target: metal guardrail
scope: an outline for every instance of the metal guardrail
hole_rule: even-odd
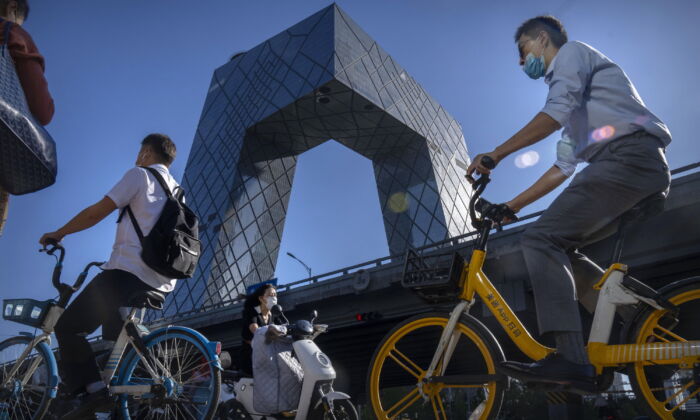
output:
[[[380,267],[404,258],[404,253],[387,256],[357,264],[278,286],[277,288],[278,292],[285,292],[297,287],[315,284],[321,281],[348,275],[363,269]],[[166,320],[174,320],[183,318],[198,313],[219,309],[242,301],[244,297],[239,297],[219,302],[216,304],[202,307],[178,314],[172,317],[156,319],[151,321],[160,323]],[[454,247],[464,242],[475,235],[475,231],[419,247],[414,250],[420,253],[424,253],[446,247]],[[510,228],[523,222],[529,220],[539,217],[545,211],[539,211],[521,217],[516,221],[504,224],[503,228]],[[671,175],[675,175],[689,171],[700,167],[700,162],[698,162],[677,168],[671,171]]]

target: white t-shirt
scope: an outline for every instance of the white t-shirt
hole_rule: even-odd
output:
[[[138,167],[134,167],[128,171],[118,183],[105,195],[113,200],[120,212],[125,206],[129,205],[135,217],[144,236],[148,235],[162,212],[167,196],[157,179],[145,169]],[[140,241],[127,211],[118,225],[112,253],[108,262],[100,268],[105,269],[119,269],[132,273],[145,283],[161,292],[171,292],[175,287],[176,279],[171,279],[161,275],[153,270],[144,263],[140,255],[142,248]],[[178,184],[170,174],[166,166],[161,164],[156,164],[149,166],[159,171],[172,191]]]

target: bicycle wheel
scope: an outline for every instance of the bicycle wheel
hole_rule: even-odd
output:
[[[21,355],[31,343],[32,338],[24,336],[18,336],[5,340],[0,344],[0,419],[31,419],[38,420],[43,418],[51,401],[55,396],[58,379],[55,359],[49,347],[45,342],[41,342],[34,347],[26,358],[20,362],[17,361]],[[15,367],[19,363],[16,373],[10,377],[10,373]],[[1,386],[9,380],[5,388]]]
[[[125,358],[119,376],[119,385],[152,385],[151,393],[140,398],[122,394],[119,399],[119,410],[124,419],[182,419],[209,420],[213,418],[217,408],[221,382],[220,371],[209,358],[205,344],[194,334],[183,329],[171,330],[165,329],[153,333],[145,338],[145,345],[147,349],[146,360],[155,370],[162,381],[162,385],[154,385],[152,377],[145,367],[143,360],[132,349]]]
[[[311,420],[329,420],[333,419],[338,420],[358,420],[358,415],[355,407],[350,400],[337,400],[333,402],[333,408],[332,413],[326,411],[322,404],[311,411],[309,418]]]
[[[369,399],[376,417],[383,420],[407,417],[412,418],[445,420],[449,418],[493,419],[499,412],[507,379],[497,380],[492,376],[479,378],[480,375],[496,375],[496,364],[505,359],[498,343],[488,329],[476,319],[468,315],[463,315],[455,327],[455,345],[453,355],[442,376],[452,378],[449,383],[427,380],[424,376],[436,350],[441,335],[448,321],[448,314],[429,313],[416,316],[402,322],[388,333],[375,351],[370,367],[368,381]],[[433,376],[439,375],[443,361],[441,360]],[[469,380],[464,376],[458,379],[455,375],[468,375]]]
[[[680,309],[677,315],[667,310],[659,310],[646,306],[638,311],[634,321],[630,342],[640,344],[656,342],[670,342],[700,340],[700,277],[695,277],[669,284],[658,292]],[[655,418],[669,419],[685,410],[685,405],[690,402],[700,402],[700,384],[695,382],[692,365],[684,368],[678,365],[657,365],[647,362],[638,362],[631,365],[628,370],[632,387],[647,414]]]

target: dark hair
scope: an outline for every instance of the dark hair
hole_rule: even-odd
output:
[[[160,162],[168,166],[173,162],[176,156],[176,147],[170,138],[170,137],[164,134],[154,133],[144,137],[141,143],[142,146],[149,146],[160,159]]]
[[[546,31],[555,46],[559,48],[568,42],[568,37],[565,29],[560,20],[553,16],[549,15],[544,15],[529,19],[519,26],[515,34],[515,42],[517,43],[523,34],[532,38],[534,38],[542,31]]]
[[[268,289],[275,288],[273,284],[268,283],[261,286],[255,290],[255,292],[250,295],[246,296],[244,304],[244,308],[253,308],[261,304],[259,298],[263,296]]]
[[[29,15],[30,8],[27,0],[0,0],[0,9],[4,14],[11,2],[14,1],[17,3],[17,8],[18,14],[22,16],[25,21],[26,21]]]

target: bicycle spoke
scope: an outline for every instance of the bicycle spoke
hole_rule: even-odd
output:
[[[685,398],[676,404],[670,411],[672,413],[676,410],[682,406],[689,400],[694,397],[700,392],[700,388],[697,389],[691,393]]]
[[[418,379],[421,377],[424,371],[405,355],[401,352],[394,346],[388,354],[389,357],[410,374]]]
[[[673,400],[679,395],[689,388],[693,385],[693,382],[691,381],[684,386],[675,393],[673,395],[663,402],[663,406],[667,404]],[[675,388],[676,387],[672,388],[675,389]]]
[[[686,342],[687,340],[682,337],[663,327],[657,324],[654,328],[655,330],[659,330],[664,334],[672,337],[675,341],[679,341]],[[669,340],[664,337],[662,337],[654,332],[653,335],[658,338],[666,342],[670,342],[672,340]]]
[[[431,396],[431,402],[435,416],[436,420],[447,420],[447,418],[443,404],[439,394],[440,393],[436,393]]]
[[[414,404],[421,397],[417,388],[412,388],[414,389],[410,392],[385,412],[389,419],[393,419],[394,418]],[[392,415],[389,414],[398,409],[399,411]]]
[[[205,367],[209,367],[212,363],[206,361],[198,365],[191,368],[186,371],[181,372],[181,376],[187,376],[189,373],[198,371]],[[196,377],[192,377],[184,381],[180,380],[177,382],[184,383],[182,384],[190,382],[189,381],[201,379],[201,378]]]
[[[132,418],[165,419],[203,419],[213,408],[209,403],[215,388],[211,364],[206,355],[195,343],[187,339],[165,333],[161,339],[150,345],[146,361],[154,366],[160,378],[173,380],[177,385],[176,394],[167,397],[161,407],[153,407],[148,400],[138,401],[133,399],[128,401],[129,409]],[[139,361],[130,375],[128,380],[129,384],[152,383],[150,376],[144,368],[143,363]]]
[[[183,410],[186,410],[187,414],[191,416],[192,418],[197,419],[197,416],[194,415],[189,408],[192,406],[188,405],[182,405]],[[196,410],[196,414],[201,414],[198,410],[194,409]]]

